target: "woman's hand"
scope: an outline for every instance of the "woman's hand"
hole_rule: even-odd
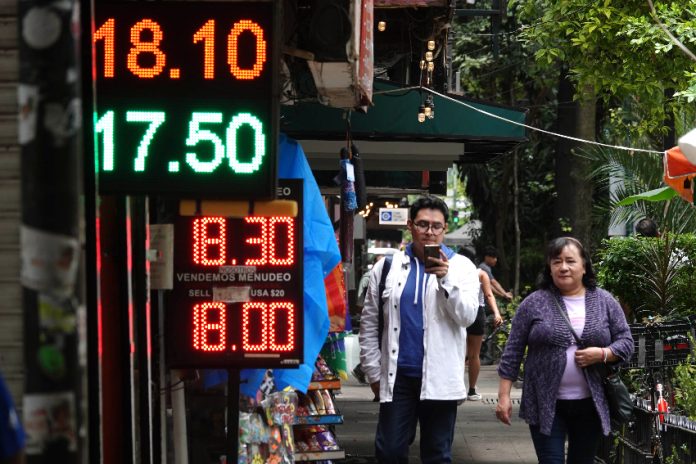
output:
[[[499,327],[503,322],[503,319],[500,313],[496,312],[494,315],[494,318],[493,323],[495,328]]]
[[[511,425],[512,407],[512,403],[509,395],[499,395],[495,413],[498,420],[507,425]]]
[[[589,348],[580,349],[576,351],[575,356],[575,361],[578,366],[584,368],[596,363],[603,362],[604,356],[603,349],[599,347],[587,347]]]

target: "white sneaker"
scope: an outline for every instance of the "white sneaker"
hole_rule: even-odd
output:
[[[479,401],[483,398],[482,397],[480,394],[476,393],[472,394],[470,394],[467,396],[467,400],[472,401]]]

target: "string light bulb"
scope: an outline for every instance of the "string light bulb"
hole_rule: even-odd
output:
[[[427,51],[425,54],[425,60],[429,62],[432,62],[433,58],[433,54],[432,51]]]
[[[428,119],[433,119],[435,114],[435,106],[432,95],[428,95],[428,96],[425,101],[425,114]]]
[[[430,61],[427,64],[427,69],[430,73],[431,72],[434,70],[434,62]]]
[[[421,70],[425,70],[426,68],[426,62],[425,60],[421,60],[420,63],[420,68]]]
[[[379,21],[377,25],[378,30],[379,32],[383,32],[385,31],[387,26],[386,21]]]
[[[434,40],[430,40],[427,42],[427,46],[428,50],[433,51],[435,48],[435,42]]]
[[[418,122],[421,123],[425,122],[426,117],[425,112],[425,107],[422,103],[419,108],[418,117]]]

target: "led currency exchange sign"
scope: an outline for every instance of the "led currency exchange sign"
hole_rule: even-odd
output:
[[[167,307],[167,357],[170,367],[296,367],[303,360],[303,284],[301,180],[282,180],[278,189],[279,200],[296,200],[299,207],[293,211],[266,211],[261,214],[244,214],[234,217],[223,215],[208,216],[198,215],[179,217],[175,225],[174,285]]]
[[[208,3],[202,2],[145,2],[97,3],[94,43],[97,96],[96,124],[99,186],[102,193],[189,194],[197,197],[270,198],[275,188],[278,108],[276,65],[278,53],[276,2],[255,2]]]

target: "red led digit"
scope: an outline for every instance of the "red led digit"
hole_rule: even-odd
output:
[[[271,217],[267,243],[268,248],[269,264],[273,266],[291,266],[294,262],[294,237],[295,233],[294,226],[294,219],[291,217]],[[287,224],[287,248],[285,258],[278,258],[276,247],[278,243],[276,233],[278,224]]]
[[[197,43],[202,41],[204,45],[204,79],[214,79],[215,71],[214,59],[215,51],[215,21],[211,19],[206,22],[193,36],[193,42]]]
[[[263,302],[247,302],[243,304],[242,315],[242,345],[244,351],[249,351],[256,352],[268,350],[268,325],[269,327],[267,304]],[[261,342],[254,344],[250,343],[251,335],[251,323],[250,319],[252,311],[259,311],[261,318]]]
[[[292,302],[285,301],[281,302],[274,302],[270,304],[269,313],[269,346],[271,351],[292,351],[295,347],[294,342],[295,322],[295,310]],[[287,342],[284,344],[277,344],[277,334],[276,329],[277,325],[276,321],[276,317],[279,312],[284,312],[287,319]]]
[[[226,342],[226,305],[221,302],[207,302],[194,305],[193,312],[193,347],[197,350],[209,352],[217,352],[225,350]],[[218,311],[219,318],[218,322],[209,322],[209,313],[212,311]],[[217,343],[211,344],[209,338],[210,332],[218,332]]]
[[[261,255],[259,258],[251,258],[245,260],[245,265],[254,266],[261,266],[266,265],[268,261],[267,256],[268,258],[268,223],[267,218],[259,216],[247,216],[244,221],[248,224],[260,224],[261,228],[261,236],[246,238],[245,243],[253,245],[258,245],[260,249]]]
[[[110,18],[96,30],[93,36],[93,42],[95,43],[100,40],[104,40],[104,77],[109,78],[114,77],[115,73],[114,59],[115,53],[115,18]]]
[[[264,30],[256,23],[250,20],[241,20],[235,23],[228,36],[228,62],[232,75],[241,80],[251,80],[261,75],[266,59],[266,42],[264,39]],[[256,61],[251,69],[244,69],[239,67],[238,43],[240,34],[245,31],[249,31],[255,36],[256,56]]]
[[[166,62],[166,55],[159,49],[159,45],[163,39],[163,33],[159,24],[149,19],[143,19],[134,25],[130,31],[130,39],[133,46],[130,50],[127,59],[127,66],[130,71],[138,77],[147,79],[152,78],[160,74],[164,69]],[[150,68],[141,67],[138,63],[138,56],[143,53],[148,53],[154,55],[155,59],[154,65]],[[141,36],[144,30],[150,30],[152,41],[144,41]]]
[[[226,264],[226,219],[223,217],[202,217],[194,219],[193,224],[193,263],[206,266],[220,266]],[[218,233],[214,236],[210,236],[210,226],[217,224]],[[210,249],[214,247],[218,249],[217,258],[211,258]]]

